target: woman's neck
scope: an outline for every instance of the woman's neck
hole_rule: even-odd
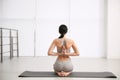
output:
[[[64,38],[58,38],[61,39],[66,39],[66,36],[62,37]]]
[[[64,35],[63,39],[67,38],[66,37],[66,35]]]

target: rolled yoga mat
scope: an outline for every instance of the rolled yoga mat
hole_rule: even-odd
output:
[[[67,77],[83,78],[118,78],[111,72],[73,72],[68,76]],[[60,77],[54,72],[45,72],[31,71],[25,71],[20,75],[18,76],[21,77]]]

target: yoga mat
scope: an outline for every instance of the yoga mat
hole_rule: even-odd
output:
[[[66,77],[70,77],[83,78],[118,78],[111,72],[73,72],[68,76]],[[29,71],[25,71],[20,75],[18,76],[21,77],[61,77],[59,76],[54,72],[43,72]]]

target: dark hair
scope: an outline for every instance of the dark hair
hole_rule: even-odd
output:
[[[68,30],[66,25],[63,24],[59,26],[59,32],[61,35],[60,34],[59,38],[63,38],[64,36],[67,32],[67,30]]]

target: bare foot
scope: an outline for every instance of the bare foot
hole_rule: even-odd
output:
[[[58,76],[61,76],[61,72],[57,72]]]
[[[64,76],[64,74],[61,70],[61,72],[55,72],[59,75],[57,76]]]
[[[67,76],[72,72],[66,72],[63,71],[59,72],[55,72],[59,75],[58,76],[64,77]]]
[[[64,77],[66,75],[64,73],[66,72],[62,71],[61,72],[61,76]]]
[[[64,76],[68,76],[71,72],[64,72]]]

